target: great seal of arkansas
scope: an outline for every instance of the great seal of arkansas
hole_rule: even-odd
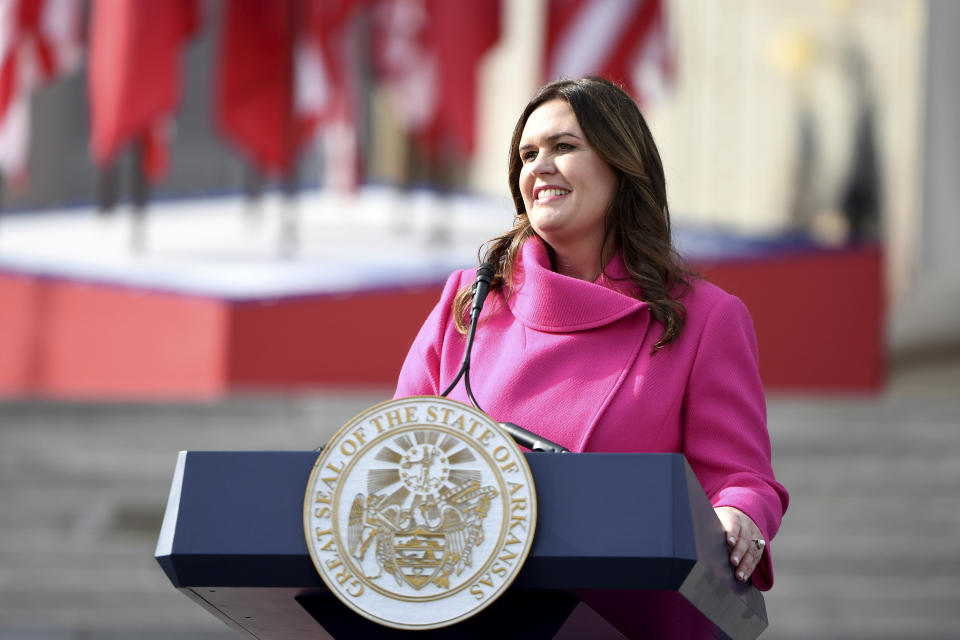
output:
[[[417,396],[391,401],[369,408],[341,428],[321,452],[310,476],[304,501],[304,529],[312,561],[327,587],[348,607],[370,620],[389,627],[413,630],[439,628],[465,620],[490,604],[510,586],[529,553],[536,526],[536,495],[531,472],[520,449],[494,420],[469,406],[446,398]]]

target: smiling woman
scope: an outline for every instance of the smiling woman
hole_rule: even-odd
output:
[[[592,282],[613,256],[619,254],[632,280],[638,285],[640,298],[648,304],[653,317],[664,325],[664,331],[657,345],[667,344],[679,334],[684,322],[684,307],[678,300],[687,286],[687,272],[672,244],[664,171],[658,150],[646,122],[633,99],[617,86],[600,78],[584,78],[577,81],[564,80],[545,85],[530,101],[515,126],[509,150],[508,181],[517,214],[515,227],[491,243],[484,260],[502,266],[503,280],[508,280],[520,248],[529,235],[541,233],[534,225],[535,216],[524,193],[524,178],[528,160],[542,152],[523,136],[534,134],[540,126],[556,126],[558,130],[549,135],[564,133],[579,135],[579,148],[604,166],[598,167],[591,162],[574,162],[582,174],[591,166],[598,184],[590,184],[591,194],[581,194],[574,209],[578,218],[589,219],[593,226],[582,225],[581,230],[589,235],[576,244],[579,274],[573,276]],[[546,242],[553,269],[562,273],[573,266],[565,263],[572,255],[557,255],[565,250],[541,235]],[[577,139],[555,139],[554,153],[567,150]],[[462,310],[469,304],[469,294],[458,298],[456,318],[463,318]],[[613,175],[614,187],[606,194],[608,172]],[[599,209],[603,215],[591,217],[589,212]],[[575,240],[575,234],[568,234],[568,240]]]
[[[482,261],[494,264],[490,304],[482,311],[471,363],[474,396],[496,422],[511,422],[577,452],[681,452],[686,456],[726,530],[731,563],[737,578],[768,590],[773,582],[770,544],[788,504],[788,493],[773,475],[764,396],[758,370],[758,354],[751,318],[741,300],[689,273],[672,245],[664,173],[657,148],[636,103],[620,87],[598,77],[547,84],[531,99],[516,125],[509,150],[509,184],[516,212],[513,228],[487,245]],[[475,269],[452,273],[438,303],[417,336],[402,369],[395,397],[440,393],[457,374],[466,348],[465,335]],[[455,388],[449,397],[467,402],[467,391]]]

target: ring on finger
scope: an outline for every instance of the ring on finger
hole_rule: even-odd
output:
[[[752,539],[752,540],[756,546],[757,549],[762,552],[765,548],[766,542],[763,538],[754,538],[756,539]]]

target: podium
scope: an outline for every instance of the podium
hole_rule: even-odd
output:
[[[756,638],[768,626],[761,592],[735,580],[721,526],[688,463],[681,454],[525,454],[537,489],[538,521],[531,551],[522,570],[506,594],[474,617],[443,629],[412,632],[378,626],[344,606],[325,586],[312,563],[303,532],[304,495],[318,452],[180,452],[156,552],[157,561],[176,588],[247,637],[264,639],[369,638],[592,638]]]

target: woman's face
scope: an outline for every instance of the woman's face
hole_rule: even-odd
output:
[[[582,255],[584,251],[599,253],[604,237],[604,216],[617,188],[617,177],[614,171],[587,142],[572,108],[564,100],[551,100],[543,104],[531,113],[524,127],[519,144],[521,166],[519,185],[527,215],[535,231],[558,252],[572,250]]]

